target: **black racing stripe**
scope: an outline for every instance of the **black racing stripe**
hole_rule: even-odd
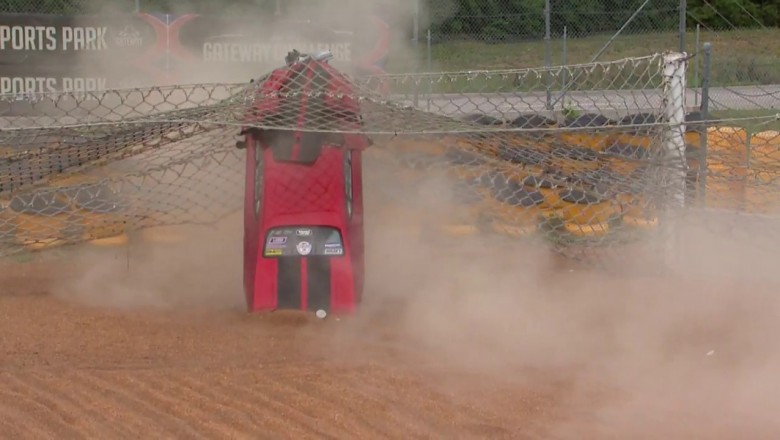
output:
[[[277,285],[278,283],[277,291],[278,309],[301,309],[301,289],[302,285],[301,280],[301,258],[295,257],[285,257],[283,258],[278,258]]]
[[[308,299],[307,303],[309,311],[325,310],[326,312],[330,311],[331,299],[331,258],[323,256],[308,257],[307,264],[307,291]]]

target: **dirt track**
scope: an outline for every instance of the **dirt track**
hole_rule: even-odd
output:
[[[218,246],[198,244],[200,252],[167,245],[160,250],[133,253],[129,270],[122,252],[112,250],[80,255],[58,270],[29,264],[4,267],[0,295],[0,431],[4,438],[555,438],[567,439],[606,438],[777,438],[780,401],[774,391],[778,382],[777,283],[769,281],[756,289],[740,292],[738,284],[711,277],[712,282],[611,277],[569,269],[544,256],[496,254],[480,261],[438,246],[415,247],[395,233],[372,234],[368,298],[358,317],[317,321],[289,313],[251,316],[243,312],[237,249],[241,230],[233,224]],[[478,250],[481,242],[465,240],[454,248]]]
[[[359,337],[354,332],[357,324],[348,320],[316,322],[294,314],[247,316],[242,310],[126,311],[87,307],[49,296],[44,289],[21,280],[3,285],[0,326],[0,430],[5,438],[137,438],[147,436],[158,438],[409,438],[435,436],[458,437],[524,437],[539,433],[544,421],[552,420],[566,387],[513,385],[511,380],[498,380],[455,372],[438,377],[441,383],[429,383],[443,371],[436,364],[424,365],[427,357],[376,329]]]

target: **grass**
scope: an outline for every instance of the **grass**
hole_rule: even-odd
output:
[[[764,84],[780,83],[780,28],[715,32],[702,31],[699,36],[700,43],[709,42],[713,44],[711,85]],[[456,71],[480,69],[513,69],[544,66],[545,62],[545,42],[540,40],[493,43],[470,40],[440,42],[431,45],[431,71]],[[677,33],[653,33],[620,36],[604,51],[599,60],[606,61],[629,57],[643,56],[670,50],[677,50],[679,45]],[[565,59],[563,52],[563,40],[552,40],[553,65],[587,63],[607,42],[612,35],[601,35],[587,38],[572,38],[568,40]],[[389,72],[413,72],[420,66],[421,70],[426,71],[426,46],[423,41],[418,51],[398,50],[388,65]],[[686,37],[687,53],[697,53],[695,32],[689,32]],[[696,86],[696,63],[701,63],[700,55],[691,63],[689,81],[692,86]]]

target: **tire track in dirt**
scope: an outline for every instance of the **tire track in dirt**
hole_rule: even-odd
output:
[[[22,438],[25,436],[33,436],[37,438],[44,438],[51,433],[33,419],[30,412],[20,407],[19,402],[14,399],[9,401],[9,396],[0,386],[0,413],[3,417],[0,417],[0,428],[4,434],[10,438]]]
[[[41,393],[24,381],[13,375],[3,375],[3,387],[0,391],[0,399],[14,401],[16,405],[22,409],[27,416],[17,422],[23,424],[33,425],[41,421],[45,421],[44,425],[53,432],[57,432],[69,438],[83,437],[85,433],[78,426],[78,419],[56,402],[56,397],[52,398],[50,393]]]
[[[131,436],[131,432],[122,425],[115,423],[117,409],[111,406],[100,394],[93,392],[85,392],[85,387],[72,387],[71,374],[67,373],[60,375],[47,371],[37,371],[24,375],[24,380],[29,386],[37,388],[43,393],[47,393],[48,397],[58,400],[66,408],[74,413],[74,417],[81,421],[87,433],[86,438],[93,438],[102,436],[117,438]],[[100,426],[102,428],[96,431],[96,426]]]
[[[70,438],[83,438],[89,436],[89,428],[82,423],[83,418],[78,416],[79,405],[74,406],[63,400],[64,393],[57,393],[40,386],[32,375],[21,377],[14,375],[5,375],[4,380],[4,386],[8,387],[9,392],[22,399],[30,402],[37,408],[30,413],[37,414],[39,418],[44,418],[52,422],[52,428]]]
[[[361,393],[365,396],[373,396],[375,403],[385,411],[385,416],[393,416],[410,432],[414,432],[416,436],[422,437],[431,432],[449,433],[454,436],[470,433],[474,427],[482,428],[490,424],[489,417],[476,407],[465,405],[453,396],[446,395],[434,385],[422,382],[408,372],[389,372],[383,373],[381,368],[376,367],[369,369],[365,369],[361,378]],[[438,414],[458,414],[457,420],[434,416]],[[391,435],[390,431],[380,435]],[[420,415],[430,415],[427,417],[420,417]]]
[[[361,413],[376,415],[380,414],[375,405],[363,395],[360,389],[362,381],[359,372],[354,369],[343,371],[339,368],[331,367],[327,369],[303,371],[296,375],[282,380],[276,380],[272,383],[278,393],[290,396],[298,396],[305,404],[306,412],[314,417],[328,421],[328,430],[333,431],[333,435],[340,438],[347,433],[363,432],[366,437],[377,437],[383,435],[382,427],[387,425],[402,426],[402,420],[388,419],[383,412],[376,423],[372,423],[365,417],[361,417]],[[345,385],[341,387],[333,387],[334,379]],[[351,405],[347,402],[359,403],[359,405]],[[336,396],[341,396],[340,400]]]
[[[205,399],[209,401],[216,402],[225,409],[229,411],[231,407],[242,414],[247,416],[251,421],[253,429],[247,432],[263,433],[266,438],[279,438],[284,436],[287,431],[284,427],[284,423],[273,414],[268,414],[268,411],[258,411],[258,405],[249,399],[237,399],[235,395],[229,393],[225,384],[225,378],[221,377],[217,380],[217,384],[210,386],[203,380],[190,375],[184,375],[176,378],[176,383],[185,389],[192,390],[192,394],[199,394],[201,398]]]
[[[118,380],[116,374],[110,374],[108,379],[102,378],[100,374],[86,374],[80,371],[70,375],[71,382],[76,386],[90,390],[99,396],[96,400],[105,400],[108,405],[117,408],[118,422],[129,425],[133,433],[141,433],[148,432],[152,426],[156,434],[163,437],[194,437],[199,434],[187,422],[141,398],[137,394],[117,384]]]
[[[220,390],[219,384],[209,384],[201,387],[191,388],[181,385],[179,377],[163,375],[153,375],[148,373],[137,377],[126,378],[136,386],[140,396],[144,396],[168,410],[180,414],[181,419],[192,420],[200,432],[207,433],[209,437],[216,438],[233,437],[239,433],[255,432],[261,430],[261,426],[254,423],[248,413],[232,408],[220,399],[207,399],[200,390],[211,388]]]
[[[338,423],[346,432],[367,432],[374,436],[387,436],[387,431],[383,425],[390,423],[397,424],[397,420],[388,420],[387,416],[379,420],[367,416],[369,408],[373,410],[381,406],[379,397],[373,396],[361,389],[350,388],[347,383],[360,379],[353,374],[345,381],[334,381],[331,375],[320,375],[317,381],[310,381],[302,385],[299,379],[290,384],[301,392],[300,388],[304,387],[315,395],[329,395],[329,403],[334,406],[334,422]]]
[[[296,438],[331,438],[332,436],[320,429],[313,413],[309,411],[310,406],[305,404],[308,396],[286,392],[279,377],[267,378],[259,382],[257,376],[252,375],[245,377],[243,381],[233,381],[225,386],[225,391],[239,400],[246,402],[254,402],[259,412],[264,413],[269,412],[281,422],[286,435]],[[240,387],[236,382],[241,383]]]
[[[405,388],[368,389],[365,371],[352,370],[347,374],[340,375],[326,374],[319,372],[309,372],[309,376],[315,376],[326,381],[318,383],[322,388],[320,392],[315,394],[329,397],[338,394],[345,396],[344,409],[351,409],[353,414],[382,414],[375,423],[368,421],[362,431],[368,431],[371,437],[383,437],[389,435],[389,427],[402,427],[413,428],[419,419],[424,417],[425,411],[416,412],[408,408],[410,398],[404,399],[398,396],[398,391],[404,392]],[[284,383],[284,387],[305,395],[309,389],[300,376]],[[360,400],[361,404],[357,407],[353,407],[347,402]],[[409,436],[420,436],[418,431],[408,431]],[[391,375],[382,375],[384,380]],[[334,381],[333,377],[338,377],[339,381]],[[391,411],[392,407],[396,411]]]

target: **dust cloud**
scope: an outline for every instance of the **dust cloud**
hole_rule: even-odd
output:
[[[779,353],[780,276],[770,249],[779,236],[777,225],[747,226],[746,234],[737,236],[730,220],[708,215],[680,219],[673,250],[673,265],[665,276],[632,275],[629,268],[643,268],[652,257],[641,252],[622,261],[620,269],[608,273],[567,267],[547,251],[479,237],[433,237],[411,219],[422,210],[430,218],[446,221],[454,213],[435,209],[427,202],[393,212],[377,194],[377,187],[395,185],[392,175],[367,184],[367,290],[360,314],[343,324],[351,335],[333,344],[370,340],[388,340],[403,353],[397,361],[435,370],[452,370],[514,382],[570,380],[574,386],[565,396],[566,415],[550,429],[549,438],[774,438],[780,432]],[[123,250],[84,251],[73,257],[86,269],[80,276],[56,288],[56,295],[96,305],[115,307],[166,307],[199,304],[220,308],[243,308],[241,289],[241,221],[235,217],[211,232],[197,229],[183,243],[130,245],[128,270]],[[252,77],[262,73],[241,68],[228,73]],[[338,8],[323,7],[320,14],[341,14]],[[215,66],[214,77],[226,77],[228,72]],[[443,388],[460,385],[441,378]]]
[[[665,247],[651,244],[632,255],[616,248],[613,256],[622,261],[608,272],[566,265],[548,252],[526,246],[494,242],[488,238],[450,237],[439,239],[411,227],[408,213],[395,214],[376,206],[368,208],[369,251],[368,276],[371,281],[362,315],[366,332],[393,309],[392,328],[400,345],[417,347],[433,370],[455,371],[532,385],[565,381],[571,385],[564,398],[565,416],[551,428],[548,438],[773,438],[780,432],[780,397],[775,391],[780,384],[780,343],[775,335],[780,331],[780,282],[772,252],[780,242],[780,224],[768,221],[753,225],[742,219],[703,213],[679,218],[668,238],[667,271],[662,275],[641,272]],[[452,218],[452,212],[441,210],[434,213],[442,224]],[[461,384],[442,379],[444,389],[458,388]],[[433,208],[428,202],[412,210]]]
[[[102,247],[94,245],[80,246],[69,251],[68,264],[75,268],[73,274],[51,287],[52,294],[58,298],[90,306],[122,310],[204,308],[219,310],[241,310],[245,307],[242,292],[242,226],[238,216],[234,215],[212,226],[169,226],[130,232],[128,245]]]

